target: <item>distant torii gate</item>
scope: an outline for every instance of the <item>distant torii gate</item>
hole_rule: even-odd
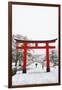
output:
[[[48,72],[50,72],[50,67],[49,54],[49,49],[55,48],[55,46],[50,46],[49,43],[54,43],[57,39],[50,40],[42,41],[32,41],[24,40],[20,40],[14,39],[16,40],[16,49],[24,49],[24,55],[23,68],[23,73],[26,73],[26,62],[27,58],[26,60],[27,53],[27,49],[46,49],[46,67],[47,65],[46,70]],[[41,44],[43,43],[47,44],[44,46],[40,46],[38,45],[40,42]],[[32,43],[33,45],[35,42],[35,46],[29,46],[27,45]],[[23,43],[23,46],[18,46],[17,44],[21,44],[19,43]]]

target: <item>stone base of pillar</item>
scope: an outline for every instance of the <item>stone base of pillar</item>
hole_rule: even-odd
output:
[[[26,69],[23,69],[23,73],[26,73]]]
[[[50,68],[47,68],[46,71],[49,72],[50,72]]]

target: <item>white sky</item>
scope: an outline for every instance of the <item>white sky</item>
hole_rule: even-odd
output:
[[[40,6],[42,7],[38,6],[40,7],[35,6],[31,6],[17,5],[13,5],[12,8],[12,30],[13,32],[11,33],[16,34],[22,34],[20,35],[26,36],[30,39],[35,40],[47,40],[51,39],[58,38],[58,8],[57,7],[53,8],[55,7],[44,7]]]

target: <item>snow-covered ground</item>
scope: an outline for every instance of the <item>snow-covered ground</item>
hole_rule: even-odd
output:
[[[36,62],[34,62],[34,63],[27,67],[28,68],[30,69],[27,69],[27,73],[25,74],[22,73],[22,71],[17,71],[16,76],[15,74],[12,78],[12,85],[21,85],[34,84],[41,84],[54,83],[58,83],[58,66],[52,67],[51,66],[51,71],[50,72],[46,72],[46,66],[43,70],[41,65],[42,64],[38,63],[37,69],[35,65]]]

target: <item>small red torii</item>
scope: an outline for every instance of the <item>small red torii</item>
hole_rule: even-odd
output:
[[[32,41],[26,40],[22,40],[14,39],[16,40],[16,49],[24,49],[24,55],[23,68],[23,73],[26,73],[26,59],[27,61],[26,57],[27,53],[27,49],[46,49],[46,67],[47,65],[46,70],[48,72],[50,72],[50,68],[49,55],[49,49],[55,48],[55,46],[50,46],[49,43],[54,43],[57,39],[50,40],[42,41]],[[38,46],[39,43],[45,43],[47,45],[43,46]],[[32,44],[35,43],[35,46],[28,46],[28,44],[30,44],[31,42]],[[20,44],[21,43],[25,44],[22,46],[17,46],[17,44]]]

